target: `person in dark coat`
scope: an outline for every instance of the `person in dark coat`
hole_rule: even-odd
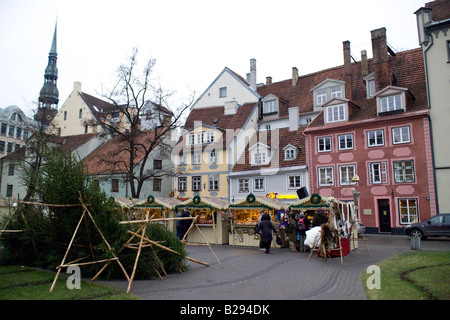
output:
[[[180,235],[179,239],[182,240],[190,227],[192,223],[192,220],[188,219],[184,219],[186,220],[180,220],[181,224],[180,231]],[[188,210],[186,210],[182,212],[181,217],[185,218],[186,217],[191,217],[190,211]]]
[[[181,240],[183,238],[182,227],[182,220],[176,220],[176,231],[177,237]],[[181,211],[179,211],[176,216],[177,218],[181,218],[183,212]]]
[[[265,253],[270,253],[270,248],[272,240],[272,231],[276,234],[278,234],[276,229],[273,224],[272,225],[271,219],[269,214],[265,213],[266,214],[263,214],[261,218],[261,222],[255,227],[255,233],[257,233],[261,230],[260,247],[266,248],[265,249]]]
[[[315,214],[313,218],[312,227],[316,227],[328,222],[328,220],[327,215],[323,212],[325,211],[320,210]]]
[[[301,213],[299,217],[299,221],[301,218],[305,227],[305,229],[303,230],[298,230],[299,238],[299,250],[300,252],[304,252],[306,249],[304,244],[306,237],[306,231],[309,230],[311,224],[308,218],[307,219],[303,213]]]

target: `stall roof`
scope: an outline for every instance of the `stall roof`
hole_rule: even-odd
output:
[[[156,207],[154,206],[160,207],[162,206],[169,209],[174,209],[177,205],[181,204],[181,201],[175,198],[167,197],[154,197],[154,199],[152,203],[148,203],[147,199],[143,200],[141,200],[134,205],[134,206],[141,207]]]
[[[255,199],[254,202],[248,202],[247,198],[243,198],[231,204],[230,203],[230,208],[245,207],[256,207],[260,205],[274,209],[278,210],[287,209],[289,205],[289,204],[283,202],[273,198],[267,197],[254,196]]]
[[[329,208],[328,202],[335,198],[331,197],[322,196],[318,194],[311,194],[313,195],[303,198],[296,202],[289,205],[290,208],[305,209],[312,209]]]
[[[222,210],[226,210],[229,206],[229,202],[228,201],[218,197],[197,197],[199,198],[194,197],[178,204],[179,207],[186,207],[191,206],[196,207],[196,206],[200,207],[204,205],[210,206],[216,209]],[[194,199],[199,199],[199,202],[194,201]]]
[[[115,197],[114,196],[115,202],[115,203],[124,208],[130,208],[134,206],[136,204],[142,200],[134,198]]]

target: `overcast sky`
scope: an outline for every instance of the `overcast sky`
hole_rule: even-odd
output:
[[[300,76],[343,64],[342,41],[351,41],[351,53],[359,62],[362,50],[368,50],[368,57],[372,58],[370,30],[386,27],[388,42],[395,50],[400,51],[419,47],[415,11],[430,0],[344,0],[340,1],[318,0],[280,0],[276,1],[256,0],[229,0],[225,1],[199,0],[0,0],[0,109],[15,104],[31,116],[42,87],[56,20],[58,21],[57,42],[59,77],[57,83],[61,107],[72,90],[74,81],[82,82],[82,91],[92,95],[100,94],[103,83],[107,88],[118,66],[124,62],[136,45],[139,49],[141,62],[151,58],[157,59],[153,78],[164,88],[179,92],[172,101],[175,108],[186,100],[190,91],[195,91],[198,98],[224,68],[228,67],[245,78],[250,68],[250,59],[255,58],[257,62],[257,83],[264,82],[267,76],[271,76],[274,82],[291,78],[292,67],[298,67]]]

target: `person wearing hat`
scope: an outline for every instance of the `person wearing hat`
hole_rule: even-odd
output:
[[[266,213],[264,213],[261,217],[261,221],[255,228],[255,233],[261,232],[260,245],[260,249],[263,248],[265,249],[265,253],[268,254],[270,253],[270,249],[272,240],[272,233],[273,231],[276,235],[278,234],[276,229],[271,221],[270,215]]]

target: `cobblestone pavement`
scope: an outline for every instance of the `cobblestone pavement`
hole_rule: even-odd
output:
[[[270,254],[261,253],[258,248],[221,245],[211,246],[222,264],[223,269],[207,246],[187,246],[188,256],[209,263],[209,267],[189,262],[190,270],[183,274],[171,274],[162,280],[134,280],[130,292],[145,300],[300,300],[304,299],[327,300],[341,299],[350,300],[366,300],[361,280],[361,274],[367,267],[391,256],[411,250],[411,243],[409,238],[405,236],[377,235],[366,235],[367,242],[359,240],[359,249],[349,253],[344,259],[344,263],[340,264],[340,258],[330,258],[326,261],[319,257],[314,256],[308,261],[309,253],[303,252],[294,253],[285,248],[271,250]],[[450,239],[444,238],[437,240],[421,241],[421,250],[450,250]],[[109,281],[103,283],[127,290],[127,281]]]

